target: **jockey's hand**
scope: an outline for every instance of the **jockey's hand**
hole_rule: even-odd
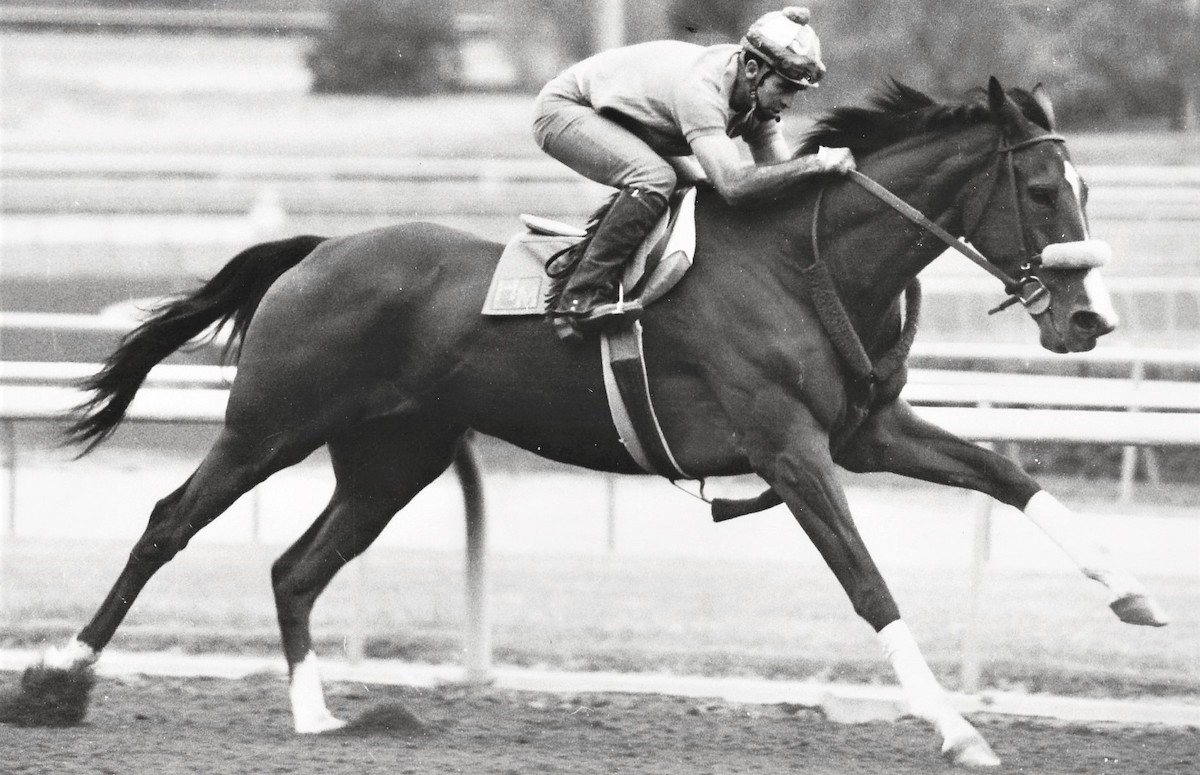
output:
[[[844,175],[856,168],[856,163],[852,153],[848,148],[830,148],[821,146],[816,155],[817,160],[822,172]]]

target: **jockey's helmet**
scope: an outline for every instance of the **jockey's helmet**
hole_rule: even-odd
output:
[[[808,23],[811,15],[808,8],[793,6],[763,15],[751,25],[741,42],[744,51],[762,60],[765,65],[776,72],[780,77],[799,86],[814,88],[827,70],[821,59],[820,44],[816,34]]]

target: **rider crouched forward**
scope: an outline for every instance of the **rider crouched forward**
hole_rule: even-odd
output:
[[[615,304],[623,266],[662,215],[676,186],[706,178],[727,202],[734,205],[775,196],[803,177],[824,173],[844,174],[855,167],[849,150],[794,158],[779,128],[779,118],[797,93],[816,85],[826,72],[807,8],[791,7],[762,16],[752,25],[740,43],[705,47],[675,40],[654,41],[603,51],[566,69],[543,88],[535,103],[534,137],[545,152],[591,180],[619,189],[611,208],[602,220],[550,313],[582,331],[600,330],[640,314],[640,305]],[[734,137],[747,143],[753,163],[744,162]]]

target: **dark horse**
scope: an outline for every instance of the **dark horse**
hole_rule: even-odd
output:
[[[149,578],[254,485],[327,444],[336,476],[336,492],[313,526],[273,564],[272,577],[297,731],[312,733],[340,726],[325,706],[309,629],[314,602],[340,567],[366,549],[395,514],[448,467],[468,429],[495,436],[556,461],[609,472],[641,473],[618,439],[606,402],[596,343],[568,348],[540,319],[487,319],[478,314],[502,246],[447,227],[416,222],[328,240],[303,236],[254,246],[237,256],[200,290],[164,305],[128,337],[89,384],[94,395],[73,429],[77,440],[96,444],[114,430],[150,368],[213,324],[229,323],[242,346],[220,437],[189,480],[158,503],[110,594],[74,640],[44,657],[50,670],[89,664],[98,658]],[[1163,624],[1164,618],[1144,592],[1018,465],[921,420],[899,395],[906,379],[903,365],[865,379],[853,378],[814,301],[805,270],[820,252],[851,329],[872,360],[889,351],[900,336],[904,290],[945,247],[852,181],[832,177],[775,200],[733,209],[709,189],[698,194],[696,264],[674,291],[644,312],[646,357],[659,421],[681,467],[699,478],[756,472],[788,507],[882,643],[916,715],[935,725],[947,756],[968,766],[998,763],[986,742],[952,707],[923,659],[856,528],[834,470],[883,471],[979,490],[1030,515],[1088,574],[1110,588],[1118,616],[1138,624]],[[1006,91],[995,81],[962,102],[944,104],[896,83],[865,107],[835,109],[807,136],[803,150],[848,145],[864,171],[954,235],[964,236],[1004,273],[1044,283],[1050,304],[1030,305],[1044,347],[1059,352],[1089,350],[1116,322],[1094,267],[1039,263],[1048,246],[1087,240],[1083,187],[1054,128],[1051,104],[1040,91]]]

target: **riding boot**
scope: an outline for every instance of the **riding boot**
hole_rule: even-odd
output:
[[[636,189],[622,189],[597,228],[551,313],[551,317],[566,322],[581,332],[600,330],[639,317],[642,309],[640,303],[618,300],[618,289],[623,269],[667,208],[668,200],[660,194]]]

